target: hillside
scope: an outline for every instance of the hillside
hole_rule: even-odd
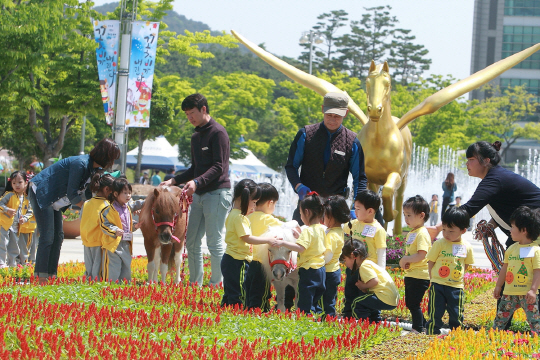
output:
[[[183,15],[181,15],[172,10],[170,10],[163,20],[168,26],[167,30],[176,32],[178,34],[183,34],[185,29],[192,32],[201,32],[205,30],[211,30],[209,26],[202,22],[188,19]],[[118,2],[112,2],[114,3],[109,3],[99,6],[94,7],[95,10],[103,14],[107,14],[109,12],[113,12],[118,6]]]

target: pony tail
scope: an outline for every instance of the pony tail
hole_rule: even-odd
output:
[[[241,194],[240,199],[241,197],[241,212],[244,216],[247,214],[249,205],[250,197],[250,191],[248,187],[246,187],[242,190]]]
[[[352,224],[351,219],[348,223],[349,231],[352,231]]]
[[[96,173],[92,176],[90,186],[90,190],[94,193],[100,190],[100,179],[103,173],[102,171],[96,171]]]

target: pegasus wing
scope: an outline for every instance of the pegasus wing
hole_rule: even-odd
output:
[[[425,99],[423,102],[405,114],[399,121],[397,125],[400,130],[402,129],[415,119],[423,115],[430,114],[462,95],[479,87],[495,78],[524,60],[540,49],[540,43],[531,47],[509,57],[501,60],[478,72],[448,87],[441,90]]]
[[[334,85],[322,79],[316,78],[318,77],[306,73],[294,67],[264,50],[251,42],[233,30],[230,31],[238,40],[259,57],[273,67],[289,77],[290,78],[308,88],[313,90],[322,96],[329,92],[338,92],[346,94],[349,98],[349,102],[348,106],[349,110],[363,125],[367,124],[368,120],[365,114],[359,107],[350,97],[347,93],[341,90]]]

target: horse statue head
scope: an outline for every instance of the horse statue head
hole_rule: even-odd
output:
[[[391,115],[389,111],[389,107],[391,88],[391,77],[389,73],[389,67],[386,61],[382,64],[376,65],[372,59],[368,76],[366,80],[367,104],[367,113],[371,121],[377,122],[384,115]]]

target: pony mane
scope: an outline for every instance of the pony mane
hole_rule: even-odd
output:
[[[181,191],[178,187],[174,186],[175,187],[160,187],[155,189],[159,191],[159,195],[157,198],[153,191],[147,195],[144,206],[141,211],[140,218],[139,216],[141,227],[147,224],[153,227],[151,211],[155,206],[159,206],[161,209],[168,210],[172,211],[171,216],[174,216],[174,212],[177,208],[178,203],[178,199],[177,194]]]

